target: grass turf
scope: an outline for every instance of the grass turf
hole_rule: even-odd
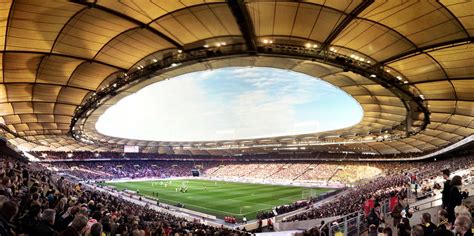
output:
[[[255,219],[257,211],[267,210],[271,209],[275,206],[284,205],[294,202],[310,195],[315,196],[331,190],[323,188],[310,188],[290,186],[282,186],[259,184],[227,182],[191,179],[183,180],[168,180],[112,183],[106,183],[104,185],[113,186],[120,190],[126,189],[134,191],[139,190],[140,194],[155,198],[157,193],[160,202],[166,203],[174,205],[178,202],[184,204],[185,208],[213,215],[219,218],[226,216],[235,216],[241,220],[244,215],[250,220]],[[175,191],[183,184],[188,186],[188,192],[184,193]]]

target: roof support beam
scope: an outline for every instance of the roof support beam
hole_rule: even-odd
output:
[[[244,0],[228,0],[228,5],[232,12],[233,16],[234,16],[242,34],[242,35],[246,42],[247,47],[249,52],[255,53],[257,49],[256,36],[254,27],[249,13],[245,5]]]
[[[412,82],[408,84],[410,85],[414,85],[428,83],[438,82],[445,81],[450,81],[467,80],[474,80],[474,77],[468,77],[464,78],[446,78],[431,80],[426,81],[422,81]]]
[[[421,47],[416,48],[412,50],[404,52],[379,62],[378,64],[381,65],[394,62],[402,59],[408,56],[412,55],[416,55],[419,53],[433,51],[438,50],[442,48],[448,48],[464,44],[469,44],[473,42],[474,41],[474,37],[468,37],[470,38],[465,38],[457,39],[445,42],[443,42],[432,45]]]
[[[104,62],[82,57],[64,54],[57,53],[53,53],[36,51],[32,51],[12,50],[7,50],[5,51],[0,51],[0,53],[3,53],[4,55],[12,53],[16,53],[20,54],[24,53],[25,54],[34,54],[47,55],[56,56],[74,59],[86,61],[103,65],[114,68],[118,70],[127,71],[127,69],[125,68],[120,67],[107,63]]]
[[[95,8],[119,17],[135,24],[142,28],[146,28],[147,29],[153,33],[164,39],[170,43],[177,48],[181,49],[182,45],[173,39],[169,37],[161,32],[138,20],[125,14],[111,9],[97,4],[95,2],[91,3],[84,0],[72,0],[72,2],[90,7],[91,8]]]
[[[326,39],[322,44],[321,48],[325,49],[329,46],[330,46],[333,41],[350,23],[363,11],[373,3],[376,2],[373,0],[365,0],[361,3],[348,14],[336,27],[329,35]]]

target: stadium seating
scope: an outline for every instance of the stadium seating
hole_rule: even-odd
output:
[[[246,232],[231,230],[227,228],[219,227],[218,228],[196,222],[191,222],[167,213],[158,212],[150,208],[137,205],[113,196],[105,192],[96,191],[67,178],[57,176],[51,172],[46,170],[37,164],[29,165],[8,159],[2,159],[0,165],[2,182],[0,186],[0,235],[24,234],[35,235],[35,231],[41,230],[45,228],[56,231],[65,236],[74,235],[73,232],[85,232],[85,235],[93,235],[99,229],[108,235],[182,235],[190,233],[197,235],[246,235]],[[53,217],[51,221],[47,218],[48,214]],[[14,227],[9,226],[11,222]]]

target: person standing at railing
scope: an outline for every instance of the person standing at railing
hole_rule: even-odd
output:
[[[453,223],[455,219],[455,213],[454,208],[462,204],[462,199],[463,197],[461,193],[462,181],[462,180],[461,176],[457,175],[452,178],[451,183],[451,188],[448,199],[447,200],[447,209],[449,218],[448,218],[450,223]]]
[[[408,202],[406,198],[402,196],[400,196],[400,197],[397,204],[393,209],[391,213],[391,215],[393,218],[393,226],[395,226],[396,227],[401,221],[403,217],[403,216],[402,212],[405,212],[405,217],[406,217],[410,218],[412,215],[410,211],[409,212],[409,207]]]
[[[376,226],[376,228],[378,228],[380,224],[385,222],[384,219],[384,218],[380,210],[381,210],[381,208],[380,204],[376,203],[374,207],[370,212],[367,218],[368,224],[368,225],[372,225],[372,224]]]
[[[442,171],[443,177],[445,180],[443,187],[442,194],[442,208],[446,209],[447,208],[447,204],[451,188],[451,180],[449,179],[450,175],[450,173],[449,169],[445,169]]]
[[[367,200],[364,204],[364,213],[366,217],[370,214],[371,211],[374,207],[376,203],[376,199],[374,195],[370,195],[372,196],[368,199]]]

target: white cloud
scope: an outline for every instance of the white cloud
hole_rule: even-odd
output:
[[[279,70],[256,68],[235,68],[231,71],[229,68],[188,74],[151,85],[124,99],[110,108],[101,116],[96,125],[99,132],[111,136],[137,139],[167,141],[195,141],[218,140],[265,137],[309,133],[320,131],[322,126],[320,119],[301,117],[295,108],[319,100],[329,93],[333,93],[330,86],[317,80],[298,73],[288,73],[283,70]],[[306,109],[315,109],[313,106]]]

